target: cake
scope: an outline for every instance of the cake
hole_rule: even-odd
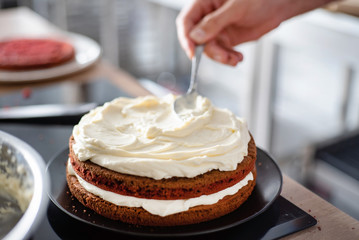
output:
[[[63,41],[60,41],[52,39],[32,39],[13,39],[5,41],[0,42],[0,69],[13,70],[24,70],[42,68],[50,67],[64,63],[70,61],[74,56],[75,51],[72,45]]]
[[[235,210],[248,199],[254,189],[256,177],[256,145],[248,130],[245,120],[238,117],[228,110],[215,107],[206,97],[197,96],[195,109],[185,109],[177,115],[172,107],[176,96],[170,94],[161,98],[150,96],[134,98],[118,98],[94,109],[84,116],[74,128],[69,141],[69,158],[66,170],[67,183],[73,196],[85,206],[105,217],[131,224],[151,226],[169,226],[193,224],[218,218]]]

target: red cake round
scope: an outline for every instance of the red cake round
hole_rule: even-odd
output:
[[[0,68],[4,69],[13,70],[17,70],[37,68],[45,68],[64,63],[71,60],[74,56],[75,51],[72,45],[68,43],[51,39],[14,39],[11,40],[0,42]]]

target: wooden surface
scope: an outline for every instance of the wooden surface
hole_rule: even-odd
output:
[[[283,176],[283,187],[281,195],[312,216],[318,221],[317,225],[299,232],[290,235],[282,239],[322,239],[359,239],[359,221],[356,220],[332,205],[287,176]]]

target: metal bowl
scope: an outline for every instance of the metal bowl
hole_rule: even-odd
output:
[[[47,193],[50,186],[48,173],[45,172],[45,165],[41,156],[30,146],[21,140],[0,130],[0,180],[2,181],[0,184],[0,238],[5,239],[29,239],[39,225],[45,215],[47,209],[48,201]]]

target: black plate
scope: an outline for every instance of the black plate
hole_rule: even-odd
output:
[[[257,149],[257,160],[256,164],[257,170],[257,182],[252,194],[244,204],[235,211],[222,217],[205,223],[174,227],[147,227],[137,226],[116,221],[105,218],[97,214],[84,206],[71,196],[66,181],[66,165],[69,150],[65,149],[55,156],[47,165],[47,170],[51,178],[51,189],[49,196],[53,203],[61,210],[73,218],[97,228],[116,233],[125,234],[135,236],[159,237],[190,236],[211,233],[231,228],[246,222],[264,212],[275,200],[280,195],[282,184],[282,176],[280,170],[277,165],[270,156],[261,149]]]

